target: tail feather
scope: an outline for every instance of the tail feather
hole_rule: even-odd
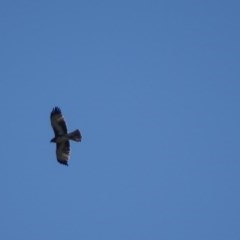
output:
[[[68,134],[70,139],[75,141],[80,142],[82,138],[80,131],[78,129]]]

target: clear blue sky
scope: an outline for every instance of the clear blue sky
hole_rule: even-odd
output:
[[[1,1],[0,10],[1,49],[0,54],[1,165],[0,172],[0,240],[40,240],[44,239],[73,240],[79,239],[92,240],[240,240],[240,152],[239,148],[240,124],[239,104],[240,100],[240,64],[239,1],[130,1],[45,1]],[[57,163],[55,155],[55,145],[49,142],[53,135],[49,119],[50,111],[56,105],[62,108],[69,130],[80,129],[83,136],[83,143],[71,143],[72,153],[68,168]]]

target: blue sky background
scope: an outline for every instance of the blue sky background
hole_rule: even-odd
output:
[[[0,238],[6,240],[78,239],[91,240],[99,239],[108,240],[156,239],[173,240],[240,240],[240,159],[239,148],[240,124],[239,103],[240,77],[239,66],[240,62],[239,1],[130,1],[44,1],[1,1],[0,8],[1,49],[0,54],[1,163],[0,174],[1,195],[0,200]],[[53,136],[49,118],[50,111],[56,105],[61,107],[70,130],[80,129],[83,136],[83,143],[71,143],[72,153],[68,167],[58,164],[55,155],[55,145],[48,143]]]

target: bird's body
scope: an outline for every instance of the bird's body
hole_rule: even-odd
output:
[[[82,138],[80,131],[78,129],[72,132],[68,133],[66,123],[61,112],[60,108],[56,107],[52,110],[50,117],[51,123],[51,124],[55,134],[55,135],[54,139],[53,137],[50,142],[56,143],[56,153],[58,162],[65,165],[68,165],[68,161],[70,157],[70,144],[69,140],[74,140],[72,141],[80,142]]]
[[[79,130],[78,129],[70,133],[57,136],[52,139],[51,138],[51,142],[60,143],[64,142],[68,140],[71,140],[79,142],[81,141],[81,135]]]
[[[51,138],[51,142],[57,143],[61,143],[66,141],[70,139],[69,138],[67,134],[66,135],[62,135],[57,137],[54,137],[52,140]]]

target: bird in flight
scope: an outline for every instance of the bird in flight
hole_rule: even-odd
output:
[[[56,143],[56,153],[57,161],[60,163],[68,166],[68,161],[70,157],[70,144],[69,140],[74,140],[72,141],[80,142],[82,138],[80,131],[77,128],[75,131],[68,133],[66,123],[63,116],[60,108],[58,107],[54,107],[50,115],[51,125],[53,129],[55,136],[56,137],[52,138],[50,142]]]

